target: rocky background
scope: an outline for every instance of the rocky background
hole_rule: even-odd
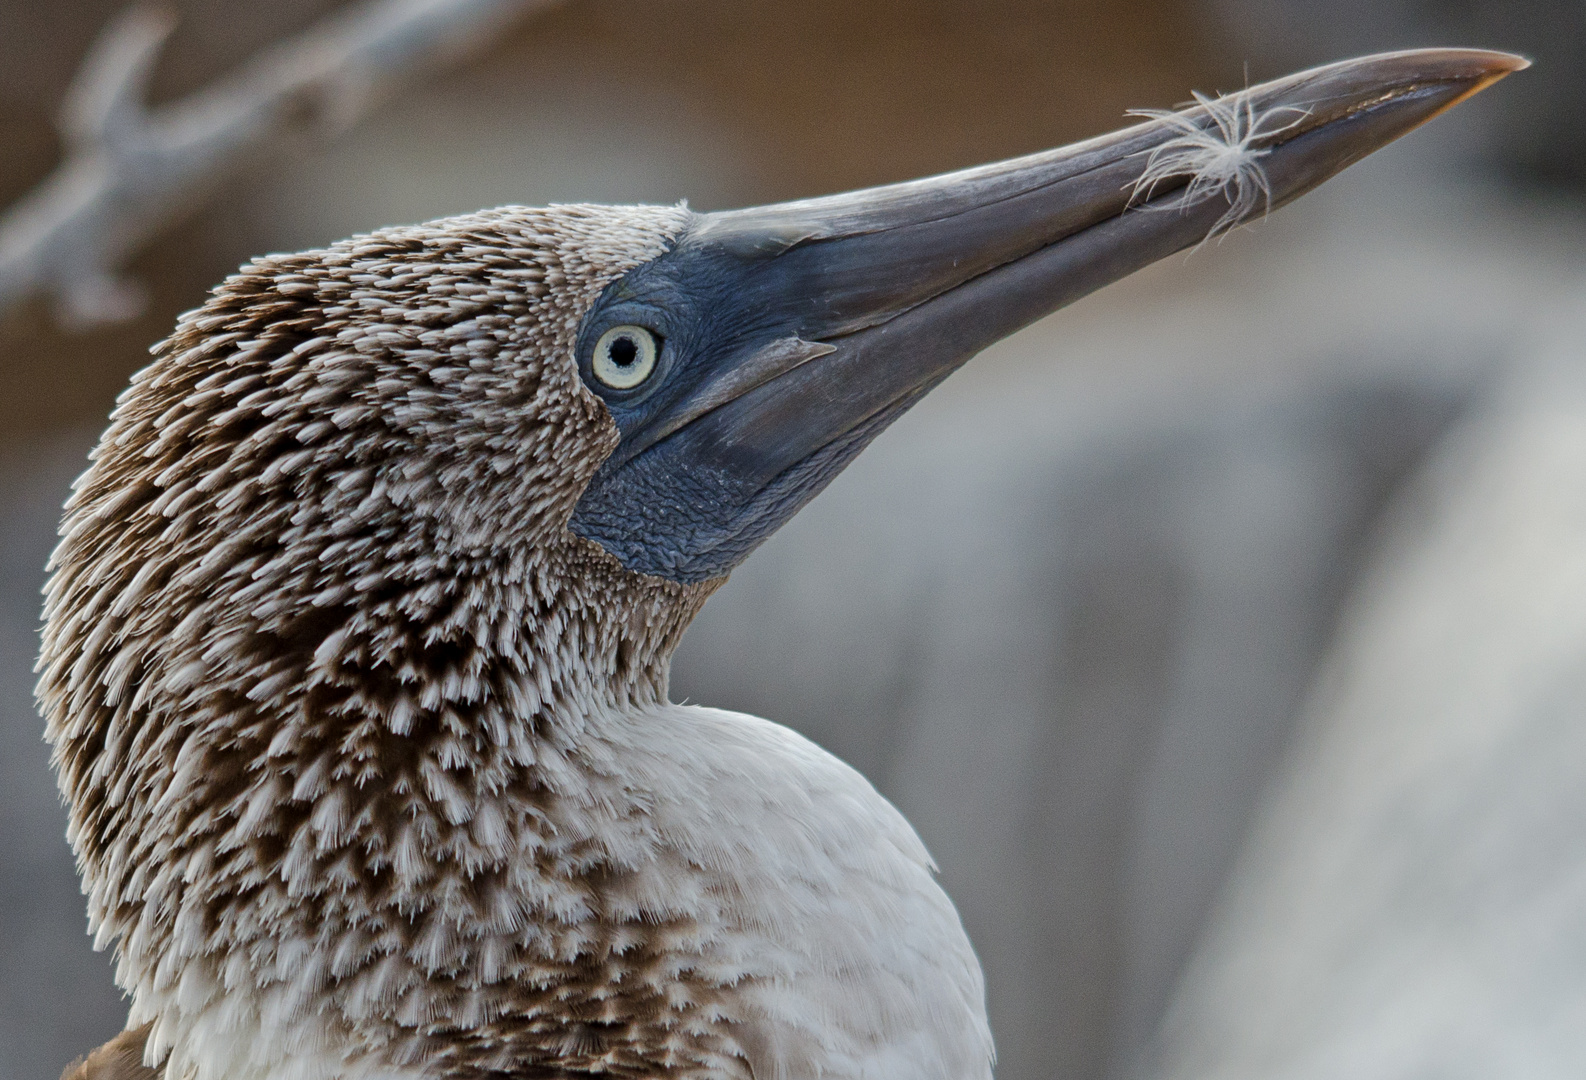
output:
[[[0,320],[0,1078],[42,1080],[119,1028],[124,1012],[104,957],[91,951],[31,692],[42,571],[60,503],[119,388],[178,313],[249,253],[321,244],[361,229],[508,202],[678,200],[709,209],[900,179],[1058,144],[1119,125],[1124,113],[1374,48],[1450,43],[1521,49],[1539,64],[1255,227],[1115,285],[994,348],[913,411],[733,577],[683,643],[673,695],[756,712],[796,726],[864,770],[922,831],[985,962],[1003,1080],[1565,1078],[1586,1072],[1586,227],[1577,185],[1586,175],[1586,9],[1577,4],[1036,0],[783,0],[572,0],[505,33],[468,64],[427,78],[333,140],[304,141],[230,181],[145,251],[132,267],[153,297],[141,319],[88,333],[63,331],[41,301]],[[119,3],[0,0],[0,203],[31,189],[61,153],[51,120],[80,58]],[[155,102],[177,98],[336,9],[329,0],[188,0],[152,83]]]

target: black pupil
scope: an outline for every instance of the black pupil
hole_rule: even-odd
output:
[[[612,341],[608,349],[608,354],[611,361],[620,367],[625,368],[632,366],[638,359],[638,346],[631,336],[621,335]]]

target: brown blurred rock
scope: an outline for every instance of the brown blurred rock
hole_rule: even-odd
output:
[[[1151,1075],[1176,1080],[1422,1080],[1566,1080],[1586,1073],[1586,391],[1586,321],[1576,294],[1541,335],[1529,334],[1503,393],[1457,432],[1395,508],[1392,530],[1355,592],[1300,729],[1221,904],[1175,997]]]

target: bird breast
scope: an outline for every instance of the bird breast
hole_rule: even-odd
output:
[[[169,1076],[195,1080],[336,1080],[530,1073],[537,1067],[650,1076],[791,1078],[812,1076],[964,1080],[991,1075],[981,975],[955,911],[933,878],[929,857],[907,822],[859,774],[802,737],[766,720],[714,710],[659,703],[587,718],[575,740],[542,739],[530,784],[507,784],[448,822],[412,821],[372,881],[353,850],[304,854],[316,883],[272,896],[268,887],[247,892],[247,917],[235,916],[226,953],[180,947],[186,969],[137,1003],[173,1053]]]

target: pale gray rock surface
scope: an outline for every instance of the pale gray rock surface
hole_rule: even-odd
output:
[[[1188,1080],[1466,1080],[1562,1080],[1586,1075],[1586,294],[1584,289],[1542,340],[1532,339],[1504,392],[1460,429],[1395,508],[1393,528],[1351,603],[1298,735],[1226,894],[1177,995],[1162,1036],[1158,1077]]]

